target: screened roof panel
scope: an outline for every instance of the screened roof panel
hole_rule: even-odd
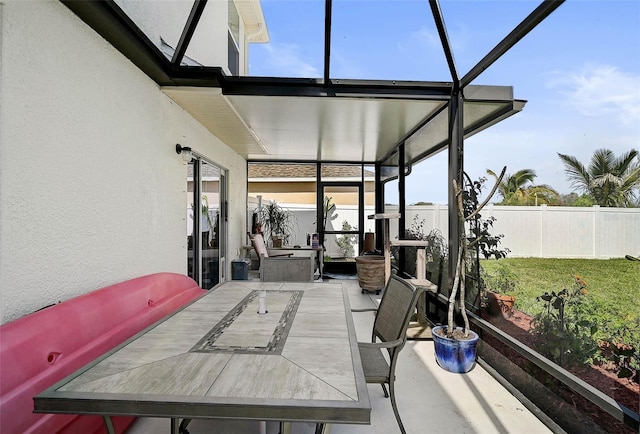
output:
[[[181,46],[187,56],[201,48],[178,43],[181,33],[209,23],[206,8],[204,21],[189,18],[191,7],[200,4],[188,1],[142,2],[119,0],[117,2],[70,2],[65,4],[76,12],[160,85],[165,93],[225,143],[247,159],[364,162],[382,161],[406,140],[407,163],[415,162],[443,146],[448,136],[448,116],[446,107],[456,84],[447,74],[433,73],[448,69],[441,39],[444,34],[433,31],[438,18],[430,17],[429,2],[369,2],[366,10],[355,10],[350,2],[333,1],[333,26],[324,26],[324,2],[274,2],[267,0],[260,1],[265,20],[261,33],[269,36],[272,56],[263,63],[280,62],[288,73],[279,74],[282,78],[231,77],[224,73],[225,65],[171,65],[167,60],[168,54],[153,49],[165,41],[168,46]],[[513,93],[510,87],[467,87],[463,88],[466,100],[464,125],[468,135],[517,112],[523,105],[513,105]],[[348,25],[362,19],[371,24],[356,38],[372,56],[355,56],[343,65],[355,67],[376,60],[362,71],[376,71],[371,74],[354,69],[348,74],[359,80],[333,78],[341,49],[356,39]],[[427,62],[413,82],[403,80],[403,61],[385,52],[401,53],[407,40],[418,34],[439,48],[432,51],[415,46],[410,49],[410,58]],[[278,3],[284,4],[285,18],[272,16],[271,6]],[[398,11],[401,15],[400,23],[389,23],[383,19]],[[331,56],[324,48],[325,29],[332,40]],[[331,72],[325,77],[324,62],[330,60]],[[162,15],[174,24],[169,25],[155,15]],[[134,24],[122,19],[123,10]],[[209,1],[206,7],[222,3]],[[258,0],[247,0],[246,7]],[[144,12],[137,7],[144,3]],[[198,56],[187,60],[199,61]]]
[[[332,9],[331,52],[331,76],[338,78],[392,80],[425,80],[452,81],[428,1],[375,1],[366,3],[349,1],[334,1]]]
[[[479,1],[469,0],[462,0],[458,1],[443,1],[439,2],[459,74],[462,76],[472,68],[535,9],[541,2],[537,0],[520,0],[516,1],[488,0]],[[485,81],[482,74],[478,79],[473,81],[474,84],[504,84]]]
[[[193,1],[151,1],[113,0],[154,45],[160,49],[162,40],[174,50],[177,45],[192,8]]]

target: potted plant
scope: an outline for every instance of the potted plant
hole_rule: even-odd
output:
[[[440,230],[436,228],[431,230],[423,239],[428,242],[428,246],[426,248],[426,267],[427,279],[437,285],[441,285],[446,279],[446,274],[445,265],[447,261],[448,251],[447,240],[442,234]]]
[[[459,248],[453,285],[450,292],[446,326],[437,326],[432,329],[436,359],[439,365],[449,371],[459,373],[467,372],[475,366],[476,354],[476,345],[479,338],[478,334],[470,329],[466,308],[466,284],[467,272],[471,257],[471,252],[475,251],[476,255],[482,253],[485,257],[494,256],[498,259],[506,254],[504,250],[498,250],[498,244],[502,236],[493,236],[488,232],[494,220],[482,220],[480,212],[493,196],[506,171],[506,166],[489,194],[482,203],[478,203],[480,195],[486,177],[474,182],[464,173],[465,188],[461,187],[456,180],[452,180],[455,194],[459,228]],[[463,327],[457,327],[454,320],[454,312],[456,305],[463,320]]]
[[[513,309],[516,299],[515,295],[513,295],[517,285],[517,277],[511,267],[505,264],[498,264],[496,268],[493,272],[489,272],[482,268],[481,271],[481,279],[487,311],[491,316],[501,316],[508,317],[513,314]]]
[[[273,247],[282,247],[283,244],[287,244],[296,223],[295,215],[286,209],[282,208],[276,201],[269,201],[258,210],[259,219],[262,224],[262,228],[267,239],[271,236]]]
[[[435,228],[426,234],[424,233],[425,219],[419,220],[419,216],[415,214],[411,225],[405,232],[404,239],[411,240],[427,241],[427,245],[425,248],[426,270],[426,278],[437,285],[440,285],[445,270],[444,265],[446,261],[448,250],[447,240],[439,229]],[[418,248],[414,247],[405,247],[405,271],[411,275],[416,275],[416,261]],[[392,251],[396,261],[399,261],[399,247],[393,247]]]

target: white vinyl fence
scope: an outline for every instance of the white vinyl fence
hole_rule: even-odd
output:
[[[605,259],[610,258],[620,258],[626,255],[640,256],[640,208],[574,207],[526,206],[497,206],[489,203],[481,214],[484,219],[492,215],[496,218],[492,234],[505,234],[500,247],[509,249],[508,257],[585,258]],[[410,228],[414,221],[420,223],[424,220],[422,231],[426,234],[433,229],[439,229],[446,239],[448,232],[448,207],[444,205],[407,206],[406,227]],[[306,234],[316,232],[315,223],[315,209],[303,205],[281,204],[296,214],[298,223],[298,230],[292,236],[291,244],[306,244]],[[348,221],[353,227],[357,226],[357,206],[337,206],[334,219],[327,226],[340,230],[343,221]],[[328,236],[325,245],[327,249],[326,255],[339,256],[340,252],[333,236]],[[398,230],[397,220],[392,220],[390,226],[392,238],[397,238]],[[365,217],[365,232],[374,231],[375,223]],[[393,213],[397,211],[397,207],[386,206],[385,212]],[[366,207],[365,216],[374,214],[374,207]],[[354,245],[355,253],[359,254],[359,246]]]
[[[505,235],[500,246],[511,250],[507,257],[585,258],[619,258],[629,254],[635,256],[640,254],[640,208],[574,207],[526,206],[498,206],[490,204],[481,213],[483,219],[493,215],[496,219],[491,233]],[[439,228],[447,236],[447,206],[413,206],[407,207],[407,229],[411,226],[414,216],[418,215],[418,221],[425,220],[424,233],[434,228]],[[397,225],[393,233],[397,233]]]

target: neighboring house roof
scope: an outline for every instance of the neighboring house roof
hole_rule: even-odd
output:
[[[249,181],[255,181],[259,180],[264,181],[268,178],[275,180],[281,180],[284,178],[293,178],[298,179],[302,178],[311,179],[316,179],[316,168],[315,164],[257,164],[248,164],[248,175]],[[360,178],[362,173],[361,167],[350,165],[325,165],[322,169],[323,177],[340,178]],[[373,179],[375,173],[365,169],[364,174],[365,178]]]
[[[302,178],[315,180],[316,176],[316,168],[314,164],[249,164],[248,169],[248,175],[249,181],[267,181],[272,180],[281,182],[283,178],[300,180]],[[342,165],[323,166],[323,176],[331,178],[360,178],[362,172],[360,166]],[[203,178],[219,178],[220,174],[218,168],[209,164],[203,164],[201,167]],[[193,179],[193,164],[187,165],[187,175],[189,179]],[[373,179],[375,173],[365,169],[364,172],[365,179]]]

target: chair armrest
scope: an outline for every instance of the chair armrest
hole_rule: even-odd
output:
[[[371,348],[380,348],[378,349],[387,348],[393,348],[398,346],[402,344],[403,343],[403,339],[396,339],[396,340],[385,342],[377,342],[373,343],[365,342],[358,342],[358,345],[361,346]]]
[[[290,257],[294,254],[292,253],[283,253],[279,254],[269,254],[269,257]]]

